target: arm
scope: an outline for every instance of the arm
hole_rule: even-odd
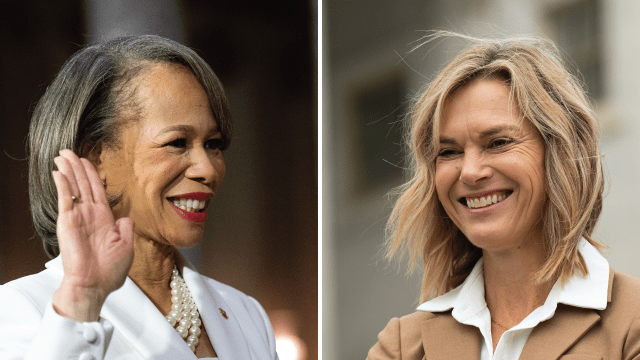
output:
[[[57,234],[64,270],[62,281],[51,297],[51,290],[42,292],[35,291],[34,297],[22,292],[19,286],[5,285],[0,287],[0,358],[5,359],[52,359],[75,358],[84,353],[91,354],[93,359],[103,359],[113,330],[112,324],[99,318],[101,308],[108,295],[123,285],[133,260],[133,223],[127,217],[115,221],[108,204],[104,189],[93,165],[85,159],[80,159],[71,151],[64,149],[55,161],[59,171],[54,171],[53,176],[57,188],[58,204]],[[22,279],[27,286],[31,285],[28,279]],[[74,202],[72,195],[80,199]]]

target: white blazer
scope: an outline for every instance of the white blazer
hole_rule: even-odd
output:
[[[47,263],[44,271],[12,281],[0,287],[0,360],[27,359],[133,360],[144,359],[196,359],[195,355],[146,295],[128,277],[122,287],[108,296],[102,308],[99,322],[79,323],[58,315],[52,307],[52,296],[62,281],[63,271],[61,256]],[[183,277],[200,311],[202,320],[215,350],[220,360],[278,359],[275,348],[275,341],[270,322],[264,310],[256,300],[233,288],[199,274],[188,264],[182,269]]]

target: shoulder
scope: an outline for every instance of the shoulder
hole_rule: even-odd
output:
[[[51,300],[55,291],[59,286],[62,279],[61,275],[51,269],[46,269],[39,273],[23,277],[9,282],[0,286],[0,308],[4,309],[20,307],[21,308],[31,307],[38,310],[43,313],[45,307]]]
[[[606,317],[623,317],[628,319],[628,321],[634,319],[640,321],[640,297],[640,280],[616,271],[613,274],[613,278],[610,284],[610,293],[609,302],[607,308],[601,312],[601,316]]]
[[[417,332],[418,339],[420,337],[421,327],[421,322],[432,319],[438,316],[449,314],[449,312],[435,314],[430,312],[421,311],[417,311],[413,313],[402,317],[397,319],[397,323],[400,336],[404,339],[407,339],[415,337]]]
[[[36,334],[45,315],[47,306],[52,300],[53,294],[59,285],[59,280],[48,269],[39,273],[14,280],[0,286],[0,353],[5,356],[1,358],[14,359],[23,358],[26,350]]]
[[[612,284],[611,295],[612,302],[616,301],[631,305],[634,305],[633,308],[639,310],[640,309],[637,305],[640,300],[640,279],[635,278],[621,272],[614,271],[614,275]]]
[[[395,338],[400,338],[404,341],[411,339],[420,337],[420,325],[423,321],[431,319],[437,316],[437,315],[430,312],[421,311],[417,311],[409,315],[404,316],[400,318],[395,318],[391,319],[385,328],[380,334],[379,336],[389,336]]]
[[[378,334],[378,343],[369,351],[367,359],[371,360],[386,359],[414,358],[408,354],[415,354],[417,358],[421,358],[423,351],[421,333],[421,323],[438,316],[430,312],[418,311],[408,315],[398,318],[391,319],[385,328]]]
[[[610,284],[610,301],[606,309],[598,312],[601,317],[601,326],[597,327],[606,333],[608,338],[613,339],[618,339],[623,349],[623,355],[633,354],[640,357],[640,280],[619,272],[614,272],[613,276],[613,280]],[[635,358],[631,356],[628,358]]]

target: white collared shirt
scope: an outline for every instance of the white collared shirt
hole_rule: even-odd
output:
[[[452,309],[452,315],[458,322],[479,328],[484,339],[481,349],[481,360],[501,359],[515,359],[519,358],[530,333],[537,324],[549,319],[554,315],[558,303],[577,307],[604,310],[607,305],[609,270],[609,263],[594,246],[590,244],[584,238],[580,241],[579,250],[586,263],[589,273],[588,277],[574,276],[562,287],[559,280],[553,286],[544,304],[533,311],[520,323],[507,331],[502,335],[494,352],[491,334],[491,316],[485,300],[484,278],[483,273],[483,258],[478,261],[470,274],[461,285],[445,294],[421,304],[417,309],[421,311],[436,312],[442,312]]]

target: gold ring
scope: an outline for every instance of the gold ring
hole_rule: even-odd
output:
[[[73,195],[71,196],[73,203],[78,203],[80,202],[80,198],[75,196],[76,195]]]

